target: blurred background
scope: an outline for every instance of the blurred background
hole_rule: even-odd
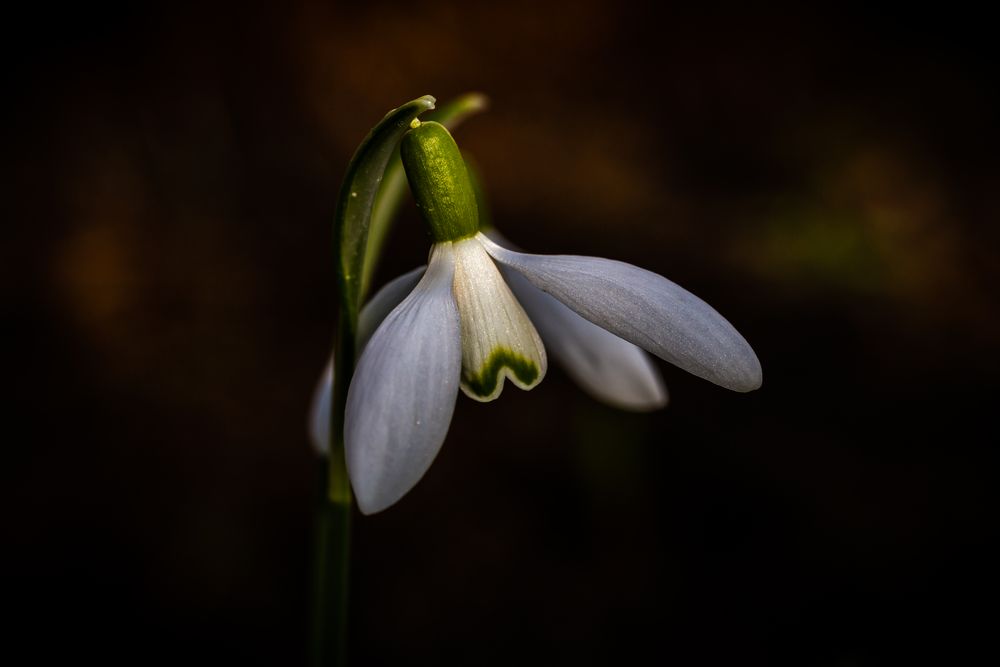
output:
[[[712,303],[749,339],[764,365],[764,388],[748,396],[730,393],[661,363],[672,404],[661,412],[636,416],[601,406],[575,387],[558,367],[530,394],[508,387],[499,401],[483,405],[460,397],[449,439],[427,477],[396,508],[355,522],[351,654],[356,665],[632,664],[746,664],[860,666],[962,661],[985,648],[995,653],[996,618],[982,611],[994,563],[997,422],[992,413],[998,369],[998,137],[993,35],[977,17],[912,12],[883,17],[861,11],[764,13],[709,7],[670,9],[625,2],[412,4],[288,2],[260,7],[182,1],[25,8],[5,18],[4,240],[1,288],[8,354],[3,566],[8,651],[28,647],[37,665],[94,656],[106,664],[305,664],[316,460],[304,435],[308,401],[333,336],[336,301],[331,222],[340,181],[355,147],[387,110],[426,93],[443,102],[471,89],[489,94],[493,107],[460,127],[455,138],[481,171],[498,228],[531,252],[606,255],[662,273]],[[408,204],[380,269],[378,284],[425,260],[428,240]]]

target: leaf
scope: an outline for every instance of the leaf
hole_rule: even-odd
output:
[[[335,350],[335,366],[338,370],[334,379],[329,451],[328,498],[333,504],[350,507],[352,501],[345,463],[343,432],[344,407],[355,360],[355,339],[361,296],[361,281],[374,202],[387,166],[401,138],[410,127],[410,123],[422,113],[434,108],[436,99],[426,95],[392,110],[372,129],[359,146],[348,166],[337,204],[334,223],[340,294],[340,313]]]
[[[361,284],[373,207],[385,170],[403,134],[409,129],[411,121],[424,112],[434,108],[436,98],[426,95],[389,112],[369,133],[359,146],[349,164],[341,190],[335,216],[335,237],[339,245],[338,250],[339,273],[343,315],[347,316],[347,324],[352,333],[355,328],[361,295]]]

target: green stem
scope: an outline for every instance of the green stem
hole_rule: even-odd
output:
[[[347,664],[350,564],[350,535],[352,519],[352,495],[347,473],[343,429],[347,389],[354,363],[354,336],[346,319],[342,316],[338,334],[331,416],[331,445],[328,458],[321,460],[316,515],[312,643],[311,650],[313,667],[343,666]]]
[[[361,283],[372,211],[382,178],[396,146],[412,120],[425,111],[434,108],[434,97],[423,96],[389,112],[364,139],[349,164],[340,192],[334,220],[338,282],[340,297],[339,321],[335,356],[329,456],[322,466],[316,524],[312,640],[312,664],[316,667],[341,666],[347,664],[350,554],[350,533],[353,501],[347,473],[343,430],[347,391],[354,370],[356,329],[361,297]]]
[[[327,464],[328,472],[328,481],[327,494],[329,502],[350,506],[353,500],[346,467],[344,429],[347,395],[356,360],[355,347],[356,332],[345,312],[346,308],[342,308],[338,331],[338,337],[335,358],[335,368],[332,397],[331,424],[331,446]]]
[[[347,665],[347,645],[350,556],[350,532],[352,517],[352,508],[350,502],[331,502],[328,491],[330,471],[325,460],[320,468],[316,508],[313,618],[311,646],[311,666]]]
[[[340,298],[339,322],[335,352],[329,457],[322,461],[316,512],[311,663],[315,667],[347,664],[350,555],[350,536],[353,500],[346,468],[344,434],[343,430],[347,393],[356,360],[356,327],[359,310],[392,219],[397,212],[406,187],[397,145],[413,119],[434,107],[434,97],[424,96],[391,111],[372,130],[358,148],[348,167],[339,197],[335,217],[336,252]],[[447,126],[453,126],[469,115],[486,108],[485,96],[467,93],[439,111],[438,120]]]
[[[352,495],[347,473],[343,429],[347,390],[354,365],[354,332],[343,313],[338,330],[331,417],[331,439],[329,455],[320,465],[320,488],[317,501],[315,536],[315,562],[313,616],[312,667],[342,666],[347,664],[350,564],[350,535],[352,519]]]

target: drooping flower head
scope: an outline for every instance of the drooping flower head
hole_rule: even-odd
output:
[[[399,148],[416,204],[434,239],[426,270],[412,272],[385,287],[362,313],[359,325],[359,346],[364,345],[348,392],[344,428],[348,471],[361,511],[370,514],[391,506],[415,485],[430,466],[446,436],[459,390],[479,401],[497,399],[506,380],[525,390],[541,382],[548,368],[545,348],[519,297],[548,331],[549,344],[566,344],[557,356],[567,359],[585,383],[599,383],[603,365],[586,359],[590,350],[605,349],[626,360],[632,369],[650,368],[636,345],[698,376],[739,392],[759,388],[762,373],[755,354],[740,334],[710,306],[665,278],[627,264],[601,258],[529,255],[502,246],[480,232],[476,199],[461,153],[448,131],[438,123],[414,121]],[[667,399],[657,374],[638,370],[621,403],[656,407]],[[374,331],[368,340],[366,325]]]

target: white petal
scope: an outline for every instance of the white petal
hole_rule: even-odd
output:
[[[481,401],[489,401],[498,397],[502,390],[505,376],[521,389],[530,389],[537,385],[545,375],[547,364],[544,346],[529,318],[515,298],[492,260],[477,240],[473,238],[456,242],[454,246],[455,256],[454,292],[461,321],[462,355],[462,389],[471,398]]]
[[[695,375],[735,391],[750,391],[758,388],[762,380],[761,366],[751,347],[732,325],[701,299],[661,276],[628,264],[602,258],[530,255],[504,249],[480,234],[476,237],[496,260],[522,273],[535,286],[547,292],[590,321]]]
[[[416,286],[426,270],[426,266],[421,266],[394,279],[381,288],[364,306],[359,314],[356,346],[359,353],[363,350],[369,339],[381,323],[403,300]]]
[[[324,368],[318,381],[312,397],[309,413],[308,424],[309,437],[315,451],[322,456],[326,456],[329,452],[331,421],[332,389],[334,366],[333,355]]]
[[[384,321],[372,336],[360,358],[348,392],[345,422],[345,439],[348,471],[361,511],[366,514],[378,512],[395,503],[413,487],[426,472],[439,450],[450,424],[458,389],[461,361],[459,317],[452,291],[454,261],[451,243],[434,246],[428,269],[417,286]]]
[[[522,274],[501,265],[501,271],[515,295],[535,325],[549,353],[561,363],[572,378],[596,399],[618,408],[639,411],[655,410],[664,407],[668,400],[667,391],[659,370],[649,356],[641,349],[578,315],[562,303],[534,286]]]

